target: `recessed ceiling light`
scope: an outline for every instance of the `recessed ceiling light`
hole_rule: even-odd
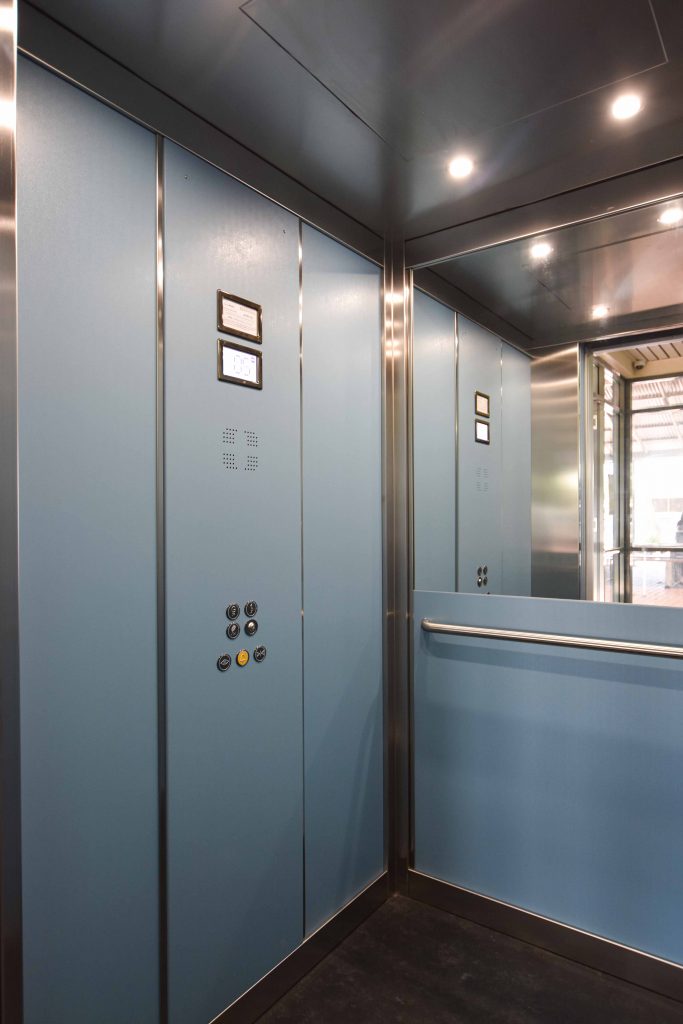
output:
[[[610,307],[604,304],[599,304],[592,307],[591,315],[593,319],[605,319],[608,315],[610,311]]]
[[[642,108],[642,102],[641,97],[633,93],[629,93],[620,95],[613,103],[611,109],[612,114],[615,119],[622,120],[628,119],[639,113]]]
[[[533,260],[541,260],[545,259],[551,255],[553,251],[553,247],[546,241],[540,241],[532,245],[530,251],[530,255]]]
[[[474,162],[469,156],[463,155],[458,155],[451,160],[448,166],[449,173],[453,178],[462,179],[468,177],[472,172],[474,168]]]
[[[664,210],[659,217],[658,220],[662,225],[671,226],[680,223],[683,219],[683,210],[679,207],[671,207]]]

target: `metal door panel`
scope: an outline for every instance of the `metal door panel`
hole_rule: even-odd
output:
[[[683,963],[681,864],[683,860],[683,748],[683,677],[672,659],[549,648],[507,642],[426,635],[419,627],[423,617],[445,622],[668,644],[680,644],[680,610],[667,608],[511,597],[416,593],[414,611],[414,728],[416,868],[424,873],[678,963]]]
[[[35,65],[20,60],[18,100],[20,575],[24,986],[25,1024],[151,1024],[158,1019],[156,566],[155,561],[155,142],[151,134]]]
[[[381,272],[376,266],[306,225],[303,230],[303,410],[304,546],[304,658],[306,930],[309,934],[382,872],[384,865],[383,812],[381,442]]]
[[[204,1024],[290,952],[302,940],[302,704],[298,222],[290,214],[174,145],[165,147],[166,418],[169,910],[170,1021],[174,1024]],[[218,288],[263,305],[263,391],[217,381],[216,296]],[[257,601],[259,633],[250,641],[243,630],[236,641],[226,639],[226,605]],[[239,668],[235,658],[242,645],[252,653],[257,643],[267,646],[267,660]],[[218,672],[215,660],[225,651],[233,657],[227,673]]]
[[[464,592],[500,592],[502,585],[502,552],[500,534],[500,508],[502,493],[501,466],[501,341],[487,330],[458,314],[457,321],[458,355],[458,590]],[[475,390],[488,395],[490,400],[490,445],[475,442]],[[481,588],[477,587],[477,571],[479,567],[488,569],[488,583]]]
[[[416,289],[413,294],[413,456],[415,589],[450,591],[456,590],[456,475],[455,312]]]

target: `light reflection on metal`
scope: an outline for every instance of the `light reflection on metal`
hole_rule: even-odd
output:
[[[18,615],[17,372],[16,163],[16,0],[0,0],[0,210],[0,566],[0,708],[0,809],[2,816],[0,828],[0,1017],[4,1024],[20,1024],[22,1017],[22,960],[19,709],[19,632]]]
[[[408,439],[411,435],[410,392],[412,281],[404,263],[404,245],[400,242],[387,241],[385,249],[384,287],[383,394],[383,552],[385,715],[386,788],[385,792],[387,861],[391,885],[395,888],[407,878],[410,853],[410,745],[409,692],[411,587],[412,545],[411,499],[412,487],[412,470]]]
[[[579,423],[579,350],[576,344],[534,359],[531,366],[532,470],[532,596],[580,598]]]

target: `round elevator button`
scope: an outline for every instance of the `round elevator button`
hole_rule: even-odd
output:
[[[245,615],[250,618],[254,617],[257,613],[258,609],[258,604],[254,601],[249,601],[245,603],[244,608]]]
[[[246,666],[249,660],[249,653],[246,649],[241,649],[236,656],[237,664],[241,667]]]
[[[247,621],[244,627],[245,633],[249,636],[253,636],[257,632],[258,628],[258,624],[255,620],[251,619]]]
[[[231,664],[231,657],[227,654],[223,654],[218,658],[217,663],[217,667],[219,671],[224,672],[230,668]]]
[[[231,622],[226,630],[226,634],[229,639],[236,639],[240,632],[240,628],[239,624],[235,622]]]
[[[266,655],[266,647],[261,645],[254,649],[253,655],[255,661],[260,663],[265,659]]]
[[[240,607],[237,603],[233,603],[228,606],[226,610],[226,614],[227,618],[233,620],[239,617],[240,613]]]

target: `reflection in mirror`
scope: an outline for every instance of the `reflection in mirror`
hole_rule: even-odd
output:
[[[414,573],[416,589],[569,598],[683,606],[683,254],[683,200],[668,200],[451,258],[413,277],[413,473]]]

